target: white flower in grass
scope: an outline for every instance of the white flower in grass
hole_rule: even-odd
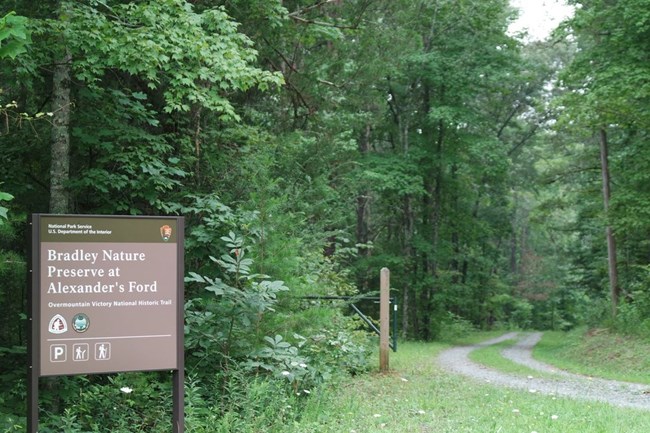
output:
[[[306,394],[310,394],[312,392],[309,390],[305,389],[302,391]]]
[[[417,414],[418,413],[420,415],[424,415],[426,412],[423,410],[418,410]]]
[[[125,387],[120,388],[120,391],[126,394],[129,394],[133,392],[133,389],[125,386]]]
[[[302,368],[307,368],[307,364],[303,363],[302,363],[298,365]]]
[[[515,408],[515,409],[512,410],[512,413],[520,413],[520,410]]]
[[[381,417],[381,415],[379,414],[374,414],[373,416],[376,418]]]
[[[552,415],[551,418],[552,420],[556,420],[560,417],[557,415]]]
[[[280,373],[284,376],[289,376],[291,373],[290,372],[285,370],[286,371],[283,371]]]

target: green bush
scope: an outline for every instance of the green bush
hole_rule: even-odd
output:
[[[613,326],[620,332],[630,335],[634,335],[650,339],[650,294],[643,291],[636,291],[631,294],[630,298],[619,305],[617,315]]]
[[[636,266],[634,270],[636,271],[634,280],[629,283],[628,291],[625,297],[621,299],[613,326],[620,332],[630,335],[634,335],[650,339],[650,294],[647,289],[650,284],[650,266]]]
[[[440,330],[439,339],[442,341],[452,342],[466,336],[475,330],[474,326],[471,322],[456,315],[448,311],[446,319],[442,321]]]

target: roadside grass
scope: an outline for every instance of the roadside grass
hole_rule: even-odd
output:
[[[545,332],[541,341],[535,346],[533,354],[536,359],[548,363],[565,370],[584,375],[645,384],[650,384],[650,343],[646,340],[612,333],[604,329],[599,329],[587,331],[584,327],[570,332]]]
[[[472,345],[480,343],[493,338],[499,337],[507,331],[499,330],[495,331],[475,331],[463,333],[463,334],[443,341],[440,343],[444,344],[448,344],[449,346],[468,345]]]
[[[618,408],[604,404],[579,401],[496,387],[444,372],[436,365],[435,357],[449,345],[438,343],[415,343],[405,342],[400,344],[398,353],[391,353],[391,372],[387,374],[371,374],[358,376],[327,390],[314,391],[299,417],[275,431],[293,433],[365,433],[369,432],[416,433],[533,433],[646,433],[650,424],[650,412]]]
[[[501,351],[515,344],[519,340],[516,338],[512,338],[496,344],[476,349],[469,354],[470,360],[480,364],[506,373],[510,373],[522,376],[547,377],[557,377],[550,374],[538,371],[515,362],[503,357]]]

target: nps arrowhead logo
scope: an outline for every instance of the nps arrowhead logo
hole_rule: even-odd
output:
[[[160,229],[160,233],[162,238],[165,242],[169,241],[172,235],[172,227],[168,225],[163,225]]]

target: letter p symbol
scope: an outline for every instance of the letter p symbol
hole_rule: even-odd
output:
[[[67,358],[67,346],[64,344],[54,344],[50,346],[50,362],[65,362]]]

